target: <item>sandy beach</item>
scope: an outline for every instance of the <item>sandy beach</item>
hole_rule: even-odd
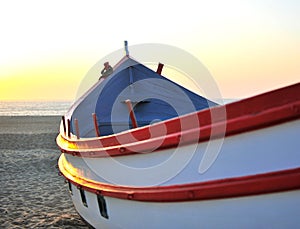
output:
[[[0,193],[0,228],[88,228],[76,212],[72,204],[68,191],[67,185],[62,177],[58,175],[57,162],[60,152],[54,142],[58,132],[60,117],[54,116],[17,116],[13,117],[5,116],[0,116],[0,182],[1,186]]]

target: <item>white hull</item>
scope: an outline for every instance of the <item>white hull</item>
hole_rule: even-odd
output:
[[[292,86],[277,90],[235,103],[189,114],[155,124],[111,135],[92,138],[82,138],[68,134],[65,127],[57,139],[57,143],[62,152],[58,165],[62,175],[68,180],[73,202],[78,213],[90,224],[96,228],[298,228],[300,224],[300,97],[300,83]],[[213,113],[219,114],[226,109],[227,119],[209,120]],[[187,126],[181,126],[182,120]],[[166,133],[159,132],[165,128]]]
[[[104,196],[108,218],[101,216],[96,194],[85,190],[87,207],[84,205],[78,188],[72,183],[72,199],[76,209],[87,222],[96,228],[222,228],[226,227],[235,228],[294,228],[300,225],[300,190],[273,193],[221,199],[172,202],[147,202],[123,199]],[[185,167],[171,179],[163,182],[162,186],[188,183],[209,181],[226,178],[259,174],[300,167],[300,150],[300,141],[298,141],[300,126],[299,120],[267,128],[232,136],[225,139],[220,152],[216,160],[204,174],[199,173],[199,165],[207,143],[199,143],[192,160],[188,160]],[[120,179],[115,181],[127,186],[141,186],[149,184],[151,176],[145,180],[145,175],[138,170],[130,175],[121,172],[113,173],[120,170],[114,167],[114,162],[110,157],[98,158],[83,158],[64,154],[63,158],[77,168],[83,167],[81,172],[76,171],[87,179],[108,183],[101,178],[110,175],[109,179]],[[165,154],[173,154],[168,149],[160,152],[138,155],[130,155],[116,158],[122,164],[129,162],[133,164],[153,163],[165,159]],[[90,176],[98,172],[99,176]],[[85,166],[85,161],[90,166]],[[190,145],[184,148],[189,149]]]
[[[210,141],[210,146],[205,142],[197,144],[193,144],[174,149],[168,149],[150,153],[129,155],[116,157],[86,158],[64,154],[64,159],[72,166],[76,168],[76,173],[80,174],[89,180],[126,186],[141,186],[170,185],[199,182],[240,176],[244,176],[300,167],[300,150],[295,150],[300,148],[299,134],[300,126],[300,120],[299,120],[278,125],[225,138],[223,143],[220,139]],[[212,154],[217,156],[205,173],[198,170],[205,154]]]
[[[294,191],[254,196],[213,200],[185,202],[163,203],[143,202],[105,197],[107,208],[108,219],[104,218],[99,211],[96,194],[88,192],[86,192],[87,203],[88,207],[85,207],[82,203],[79,191],[74,185],[72,199],[76,209],[83,218],[90,224],[96,228],[131,228],[211,228],[272,228],[297,228],[300,224],[300,190]]]

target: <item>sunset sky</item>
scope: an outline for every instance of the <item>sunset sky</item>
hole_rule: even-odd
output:
[[[0,46],[0,100],[73,100],[81,80],[92,66],[106,55],[118,49],[122,48],[124,40],[128,40],[130,45],[149,43],[168,44],[185,50],[196,57],[207,67],[217,84],[221,93],[224,98],[244,98],[266,91],[295,83],[300,81],[300,0],[235,0],[165,1],[153,0],[149,1],[127,0],[96,1],[32,0],[21,1],[11,0],[0,2],[0,23],[1,27]]]

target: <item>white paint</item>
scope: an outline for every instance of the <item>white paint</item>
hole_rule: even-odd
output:
[[[138,228],[218,228],[296,228],[300,223],[300,190],[294,191],[236,198],[232,198],[201,201],[179,202],[168,203],[132,201],[108,197],[105,197],[109,219],[102,217],[99,211],[96,194],[86,192],[88,207],[83,206],[80,196],[79,190],[73,186],[73,194],[72,198],[76,209],[84,219],[96,228],[129,228],[131,229]]]
[[[225,138],[224,142],[215,161],[205,173],[199,173],[199,166],[202,160],[204,152],[214,154],[217,152],[206,152],[207,148],[207,142],[194,145],[183,146],[179,148],[163,150],[158,152],[114,157],[98,158],[87,158],[75,157],[71,155],[65,155],[66,159],[75,167],[81,169],[83,177],[101,182],[130,186],[143,186],[166,185],[180,184],[198,182],[226,178],[257,174],[300,167],[300,143],[299,139],[300,127],[300,120],[285,123],[271,127],[248,132]],[[209,143],[214,145],[214,140]]]

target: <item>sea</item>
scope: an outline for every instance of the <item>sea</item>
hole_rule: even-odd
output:
[[[74,101],[0,101],[0,116],[60,116],[66,113],[66,112],[73,102]]]

